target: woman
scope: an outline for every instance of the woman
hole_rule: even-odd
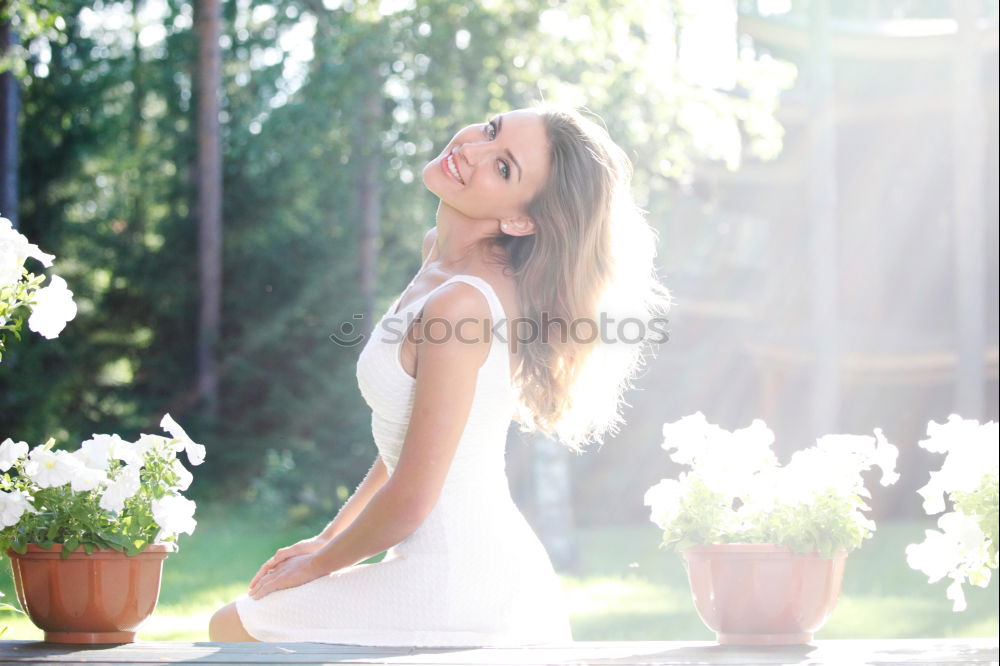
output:
[[[360,390],[373,412],[372,428],[379,455],[357,490],[321,534],[280,550],[260,567],[247,594],[216,612],[209,627],[212,641],[309,641],[366,645],[455,646],[520,645],[572,641],[562,589],[546,552],[511,499],[503,462],[509,422],[559,438],[575,452],[617,428],[621,398],[642,360],[638,345],[608,344],[606,330],[597,341],[566,322],[597,323],[599,308],[647,317],[665,312],[669,298],[653,270],[655,235],[629,197],[630,164],[602,128],[571,110],[523,109],[463,128],[423,171],[424,185],[440,199],[435,226],[425,237],[423,267],[387,312],[360,354],[357,369]],[[386,550],[382,562],[357,564]]]

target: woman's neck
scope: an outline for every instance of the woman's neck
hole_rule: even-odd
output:
[[[493,235],[497,223],[492,220],[476,220],[464,215],[455,209],[441,202],[438,208],[436,219],[437,235],[435,243],[436,249],[433,262],[446,271],[453,272],[463,271],[483,263],[482,249],[480,241]]]

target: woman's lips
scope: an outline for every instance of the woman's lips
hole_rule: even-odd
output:
[[[461,185],[465,185],[459,172],[457,162],[454,157],[454,153],[453,151],[446,154],[441,160],[441,167],[445,174]],[[452,162],[455,169],[455,173],[451,170],[449,163]]]

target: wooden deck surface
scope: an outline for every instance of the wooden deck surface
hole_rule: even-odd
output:
[[[24,663],[151,664],[188,662],[218,664],[442,664],[454,665],[615,664],[689,665],[694,664],[743,665],[748,666],[781,664],[847,666],[862,664],[919,664],[923,665],[998,664],[998,639],[983,639],[832,640],[821,640],[812,645],[775,648],[724,647],[711,642],[639,641],[603,642],[580,642],[516,648],[394,648],[306,643],[221,643],[147,642],[105,647],[64,646],[28,641],[0,641],[0,664]]]

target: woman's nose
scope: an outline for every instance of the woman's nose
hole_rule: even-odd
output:
[[[487,143],[483,141],[468,141],[459,145],[456,151],[462,159],[468,163],[474,165],[481,160],[486,150]]]

